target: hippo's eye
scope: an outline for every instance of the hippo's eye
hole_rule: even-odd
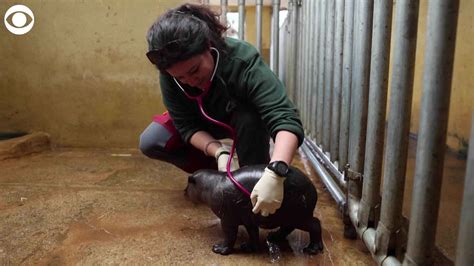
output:
[[[189,176],[188,179],[188,183],[196,184],[196,181],[194,176]]]

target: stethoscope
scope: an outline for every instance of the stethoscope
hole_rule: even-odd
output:
[[[210,47],[210,49],[216,52],[217,56],[216,61],[212,75],[210,81],[206,84],[206,88],[202,93],[197,96],[193,96],[188,94],[176,79],[174,76],[173,79],[178,86],[187,98],[191,100],[196,100],[202,115],[208,120],[214,123],[227,129],[231,134],[232,141],[232,145],[230,153],[229,158],[226,165],[227,175],[232,182],[245,194],[249,196],[251,195],[248,190],[241,185],[233,176],[230,170],[231,163],[235,150],[235,145],[237,140],[235,130],[231,126],[219,121],[212,118],[207,114],[203,108],[203,98],[208,92],[210,88],[217,69],[219,64],[220,55],[218,50],[214,47]]]

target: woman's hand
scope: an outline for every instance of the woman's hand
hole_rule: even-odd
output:
[[[277,211],[281,206],[283,199],[284,188],[283,185],[285,177],[279,175],[267,167],[262,176],[255,186],[251,194],[251,200],[254,207],[252,212],[257,213],[261,212],[261,216],[267,216]],[[298,145],[298,140],[296,135],[288,131],[281,130],[276,135],[274,149],[271,160],[273,162],[281,161],[285,163],[287,167],[291,162]]]
[[[227,163],[230,157],[230,152],[224,147],[222,146],[216,150],[215,156],[218,166],[218,171],[225,172],[227,171]],[[239,167],[238,159],[234,156],[230,165],[230,170],[231,172],[237,170]]]
[[[251,200],[254,207],[252,211],[257,214],[260,212],[262,216],[267,216],[276,212],[277,209],[279,209],[283,200],[283,192],[284,194],[283,184],[286,177],[280,177],[273,171],[267,168],[266,167],[262,176],[255,186],[251,194]]]

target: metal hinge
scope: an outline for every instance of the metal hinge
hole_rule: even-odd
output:
[[[346,164],[344,168],[345,168],[345,178],[346,182],[349,178],[349,180],[357,181],[361,181],[363,178],[363,177],[362,173],[361,173],[354,171],[351,169],[349,164]]]

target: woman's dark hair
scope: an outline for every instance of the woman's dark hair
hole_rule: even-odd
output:
[[[147,39],[149,51],[147,54],[148,58],[154,63],[161,72],[163,72],[177,62],[188,59],[193,56],[202,53],[211,46],[215,47],[220,51],[225,52],[226,46],[223,35],[228,28],[220,23],[218,15],[207,7],[193,4],[185,4],[173,9],[169,10],[158,18],[152,25],[147,34]]]

